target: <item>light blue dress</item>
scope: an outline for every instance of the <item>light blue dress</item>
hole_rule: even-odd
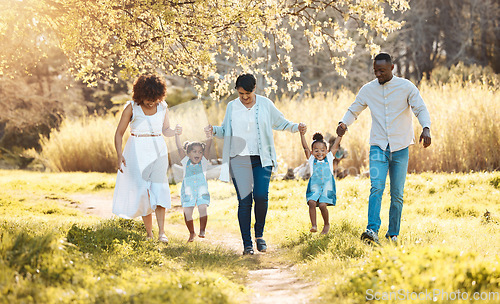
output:
[[[335,179],[334,179],[332,162],[334,158],[330,151],[323,161],[319,161],[311,155],[308,161],[311,167],[312,174],[309,180],[306,195],[307,203],[311,200],[320,203],[325,203],[332,206],[336,206],[336,190]]]
[[[209,205],[210,201],[210,196],[208,190],[208,186],[205,175],[206,169],[204,168],[208,162],[203,156],[202,160],[196,164],[191,163],[191,160],[187,156],[180,162],[183,164],[184,172],[184,176],[181,188],[181,203],[182,207],[192,207],[203,204]]]

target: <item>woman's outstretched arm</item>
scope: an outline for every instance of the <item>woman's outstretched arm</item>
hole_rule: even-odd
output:
[[[163,126],[162,128],[162,132],[165,137],[171,137],[175,135],[175,130],[174,130],[170,128],[170,124],[168,114],[168,107],[167,109],[165,115]]]

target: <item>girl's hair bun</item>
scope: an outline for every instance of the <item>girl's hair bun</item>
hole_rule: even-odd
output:
[[[315,141],[323,141],[324,138],[322,134],[318,132],[317,132],[313,135],[312,139]]]
[[[191,142],[187,141],[183,144],[183,149],[184,149],[186,153],[188,153],[193,150],[195,146],[199,146],[203,149],[201,150],[204,151],[206,146],[206,144],[202,142],[196,141]]]

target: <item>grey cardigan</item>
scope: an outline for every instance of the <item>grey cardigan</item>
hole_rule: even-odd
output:
[[[274,170],[278,168],[273,136],[273,130],[296,132],[298,131],[298,124],[288,121],[281,112],[277,109],[272,101],[265,97],[260,95],[256,95],[257,114],[257,125],[258,137],[259,155],[261,159],[262,166],[273,166]],[[232,133],[231,125],[232,119],[232,107],[235,102],[240,102],[238,98],[228,103],[222,126],[213,126],[214,136],[224,139],[221,173],[220,180],[228,182],[230,178],[229,169],[229,163],[231,143]]]

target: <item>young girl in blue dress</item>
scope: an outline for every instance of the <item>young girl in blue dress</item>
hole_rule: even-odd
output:
[[[206,143],[198,142],[186,142],[181,147],[180,136],[182,133],[182,126],[176,125],[175,134],[176,143],[183,169],[183,179],[181,189],[181,201],[186,225],[190,234],[188,242],[193,242],[196,235],[194,231],[193,216],[194,206],[198,206],[200,222],[200,230],[199,237],[204,238],[208,218],[207,213],[207,207],[209,206],[210,200],[206,178],[206,173],[208,165],[208,157],[212,139],[212,132],[205,130],[207,138]]]
[[[306,130],[300,131],[302,145],[312,173],[308,185],[306,195],[307,203],[309,207],[309,213],[312,226],[310,232],[317,232],[316,207],[319,207],[324,221],[324,226],[320,234],[327,234],[330,228],[329,221],[329,214],[326,206],[335,206],[336,202],[336,190],[333,165],[336,153],[339,148],[342,137],[337,137],[334,142],[329,148],[321,133],[314,133],[313,140],[310,151],[304,136]]]

